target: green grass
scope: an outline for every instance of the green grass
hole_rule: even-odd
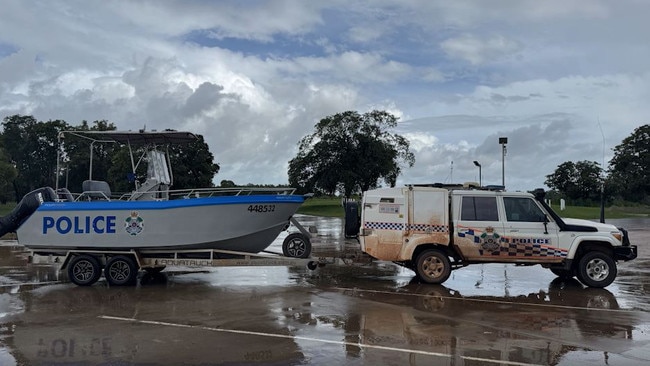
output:
[[[6,204],[0,204],[0,216],[4,216],[10,212],[16,205],[16,203],[8,203]]]
[[[297,211],[300,214],[330,217],[344,217],[344,211],[341,198],[320,197],[318,198],[308,198]]]
[[[614,206],[605,208],[605,218],[615,219],[618,218],[645,217],[650,217],[650,207],[639,206],[637,207],[627,207]],[[561,211],[558,206],[551,207],[562,217],[584,219],[600,219],[600,207],[567,206],[565,210]]]

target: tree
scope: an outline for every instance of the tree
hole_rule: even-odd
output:
[[[64,143],[59,145],[59,133],[65,130],[88,131],[108,131],[116,129],[115,125],[105,120],[94,121],[91,127],[85,120],[78,126],[70,126],[63,120],[40,122],[31,116],[14,115],[3,120],[4,131],[0,135],[7,158],[3,159],[0,148],[0,189],[6,177],[11,177],[11,167],[15,168],[16,175],[12,182],[15,199],[19,200],[26,193],[36,188],[46,186],[56,187],[56,178],[57,156],[62,158],[59,174],[59,187],[68,187],[73,191],[80,191],[82,182],[89,178],[90,150],[91,143],[88,139],[70,134],[65,134]],[[213,155],[200,135],[198,140],[190,144],[170,146],[169,150],[174,179],[174,188],[179,189],[188,188],[211,187],[213,177],[219,170],[219,166],[213,162]],[[134,188],[134,183],[128,179],[128,173],[133,171],[128,147],[115,143],[94,143],[93,148],[93,157],[92,180],[106,180],[114,192],[131,192]],[[146,164],[138,164],[137,176],[146,176]],[[137,156],[144,151],[136,147],[133,154]],[[2,165],[6,159],[8,166]]]
[[[13,183],[18,173],[16,169],[8,158],[6,152],[5,154],[4,148],[0,148],[0,203],[5,204],[10,200],[15,200],[15,197],[13,193]]]
[[[603,170],[597,162],[589,161],[580,161],[576,163],[570,161],[560,164],[553,174],[547,175],[545,183],[547,186],[560,192],[568,199],[586,201],[595,201],[599,199],[600,195],[602,180],[601,175]]]
[[[610,180],[614,187],[616,193],[626,200],[634,202],[647,202],[650,195],[650,125],[646,124],[635,129],[631,135],[626,138],[618,145],[613,149],[614,155],[609,164]]]
[[[13,183],[14,191],[17,200],[30,191],[39,187],[48,186],[54,187],[56,182],[55,175],[57,163],[58,149],[57,138],[60,132],[68,127],[66,122],[59,120],[44,122],[38,122],[31,116],[14,115],[5,118],[2,124],[4,128],[3,136],[5,150],[18,173]]]
[[[65,152],[61,166],[60,186],[66,187],[73,191],[80,192],[82,187],[82,182],[90,178],[90,151],[91,141],[73,134],[66,134],[64,139],[63,148]],[[102,180],[111,182],[111,177],[109,173],[113,156],[119,148],[116,144],[104,143],[96,143],[92,145],[93,147],[93,159],[92,180]],[[80,125],[69,128],[75,131],[109,131],[116,130],[116,125],[105,120],[98,120],[93,122],[91,127],[85,119]]]
[[[221,188],[231,188],[236,187],[236,184],[231,180],[221,180],[220,185]]]
[[[127,146],[117,146],[114,154],[112,155],[110,167],[108,170],[108,177],[107,181],[111,188],[112,192],[121,193],[127,193],[135,190],[135,184],[134,180],[140,178],[141,183],[145,180],[141,178],[147,175],[146,165],[141,163],[136,165],[136,171],[133,172],[131,161],[131,153]],[[140,157],[145,151],[141,148],[133,148],[134,159],[138,162]],[[135,176],[131,175],[135,172]]]
[[[197,135],[198,140],[185,145],[170,145],[169,150],[170,160],[173,173],[174,184],[172,188],[179,189],[210,187],[214,187],[213,178],[220,171],[220,166],[214,162],[214,157],[209,148],[202,135]]]
[[[213,162],[214,158],[202,136],[198,134],[198,140],[188,144],[180,145],[160,146],[161,149],[168,151],[172,171],[173,183],[172,189],[183,189],[213,187],[212,180],[219,170],[219,165]],[[109,182],[114,192],[129,192],[135,189],[134,183],[127,178],[132,172],[132,168],[128,146],[122,146],[113,154],[111,165],[108,171]],[[137,164],[135,175],[142,182],[147,173],[145,164]],[[145,146],[132,147],[136,162],[145,152]]]
[[[354,111],[348,111],[323,118],[315,126],[315,132],[302,138],[299,143],[299,151],[296,157],[289,162],[289,183],[303,192],[314,190],[319,190],[331,194],[338,190],[343,192],[347,198],[357,190],[365,191],[377,187],[381,179],[393,187],[400,173],[402,163],[412,167],[416,159],[409,148],[409,142],[403,137],[388,131],[397,126],[397,118],[388,112],[375,110],[362,115]]]

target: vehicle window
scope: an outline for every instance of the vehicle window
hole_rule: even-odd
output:
[[[544,222],[546,215],[532,199],[523,197],[503,197],[507,221],[518,222]]]
[[[462,200],[461,215],[461,220],[468,221],[499,221],[497,208],[496,197],[476,197],[464,196]]]

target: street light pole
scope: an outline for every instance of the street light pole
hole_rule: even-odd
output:
[[[500,137],[499,140],[499,144],[503,145],[502,146],[502,185],[505,189],[505,156],[507,151],[506,146],[508,142],[508,138],[506,137]]]
[[[481,164],[477,161],[473,161],[474,165],[478,167],[479,169],[479,186],[482,187],[482,168]]]

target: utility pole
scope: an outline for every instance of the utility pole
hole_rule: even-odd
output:
[[[508,138],[506,137],[500,137],[499,140],[499,144],[503,145],[502,146],[502,185],[505,190],[505,156],[507,152],[506,145],[508,142]]]
[[[473,161],[474,165],[478,167],[479,169],[479,186],[482,187],[482,168],[481,164],[477,161]]]

